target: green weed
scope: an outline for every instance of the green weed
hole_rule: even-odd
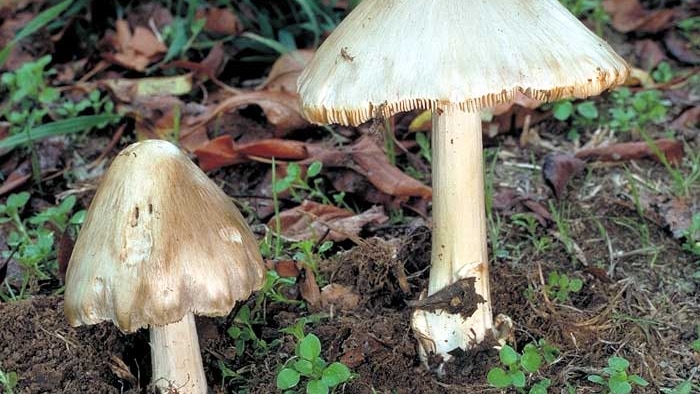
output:
[[[608,359],[608,366],[603,368],[602,375],[590,375],[586,378],[592,382],[605,386],[609,393],[614,394],[626,394],[631,392],[634,385],[646,387],[649,383],[637,374],[628,374],[627,370],[629,367],[629,361],[624,358],[613,356]]]
[[[666,83],[672,80],[674,76],[674,73],[669,63],[665,61],[661,61],[651,73],[651,75],[655,82],[660,83]]]
[[[8,285],[6,286],[10,299],[18,299],[23,297],[28,286],[33,288],[38,280],[50,279],[57,271],[55,258],[54,241],[56,231],[60,234],[70,230],[77,232],[77,227],[83,222],[85,215],[84,209],[71,216],[76,200],[74,196],[70,196],[62,201],[58,206],[49,208],[25,220],[22,219],[21,214],[30,198],[30,194],[26,192],[10,195],[5,204],[0,204],[0,223],[11,223],[14,228],[9,234],[6,241],[10,250],[2,251],[2,258],[6,260],[13,259],[24,269],[23,282],[18,294]]]
[[[519,213],[511,216],[510,218],[513,224],[525,230],[527,234],[527,236],[535,250],[535,255],[545,252],[551,249],[553,241],[551,237],[538,234],[537,230],[539,223],[534,215],[529,213]]]
[[[565,274],[561,274],[556,271],[553,271],[549,273],[545,287],[545,291],[547,292],[548,296],[556,300],[557,302],[562,303],[568,301],[570,292],[579,292],[583,286],[583,280],[576,278],[570,278]]]
[[[691,394],[693,389],[693,384],[689,381],[685,380],[687,381],[683,381],[676,386],[672,388],[661,388],[661,392],[665,393],[666,394]]]
[[[487,375],[487,381],[494,387],[502,389],[512,387],[516,389],[519,393],[524,393],[527,382],[527,378],[526,374],[532,374],[538,372],[544,361],[551,364],[555,361],[558,354],[558,349],[548,344],[544,340],[540,340],[538,344],[532,343],[525,345],[522,354],[519,353],[509,345],[504,345],[499,352],[499,356],[501,363],[506,369],[499,367],[492,368]],[[536,382],[530,387],[529,394],[546,394],[551,381],[545,378]]]
[[[622,87],[611,92],[611,99],[613,103],[613,107],[609,109],[609,120],[607,120],[607,125],[617,131],[626,132],[634,130],[638,131],[647,127],[648,125],[661,122],[666,118],[667,110],[670,105],[670,101],[662,99],[661,91],[655,90],[645,90],[633,94],[628,88]]]
[[[278,388],[288,394],[297,393],[294,389],[300,385],[305,386],[305,392],[309,394],[325,394],[352,378],[352,374],[348,367],[339,362],[328,364],[321,356],[321,341],[313,334],[308,334],[299,341],[295,351],[295,356],[286,362],[284,367],[277,374],[276,384]]]
[[[85,131],[95,127],[101,128],[120,118],[114,111],[114,103],[107,97],[102,97],[98,90],[93,91],[86,97],[76,102],[69,98],[62,97],[59,90],[50,86],[47,81],[57,72],[52,69],[46,70],[52,59],[48,55],[34,61],[25,63],[15,71],[3,73],[0,79],[0,90],[8,95],[8,100],[0,109],[0,119],[9,123],[10,136],[0,142],[0,147],[12,149],[18,145],[49,136]]]
[[[5,372],[0,368],[0,387],[3,388],[3,394],[13,394],[14,390],[18,383],[18,376],[16,372]]]
[[[594,22],[595,26],[595,30],[598,35],[602,36],[604,25],[610,21],[610,16],[606,13],[601,0],[559,0],[563,5],[568,8],[570,12],[580,19],[587,18]]]

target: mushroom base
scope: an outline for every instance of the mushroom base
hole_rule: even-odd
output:
[[[172,389],[181,394],[207,394],[206,378],[204,373],[194,316],[192,313],[188,313],[181,321],[164,326],[150,328],[151,351],[153,371],[152,383],[162,393],[170,393]]]
[[[449,352],[457,348],[467,349],[483,341],[487,333],[492,327],[492,314],[490,302],[484,188],[481,122],[479,113],[464,112],[455,107],[447,107],[433,113],[432,139],[433,159],[433,223],[431,265],[428,299],[440,291],[457,282],[470,284],[470,291],[480,301],[467,311],[449,312],[444,308],[422,308],[415,311],[412,317],[412,327],[418,340],[421,359],[426,362],[428,354],[441,354],[444,361],[450,360]],[[465,300],[450,298],[447,303],[455,304]]]

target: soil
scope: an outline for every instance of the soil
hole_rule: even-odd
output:
[[[522,259],[496,260],[491,267],[491,286],[495,312],[507,314],[515,324],[511,340],[516,349],[544,337],[561,351],[556,361],[539,373],[552,378],[554,387],[578,387],[577,392],[593,392],[585,376],[598,371],[594,366],[604,366],[609,355],[625,356],[635,368],[631,372],[643,374],[652,384],[635,392],[659,393],[660,388],[691,374],[699,360],[686,345],[693,339],[699,311],[696,301],[699,283],[689,280],[693,263],[663,229],[654,228],[651,235],[654,243],[663,247],[663,256],[650,268],[644,255],[634,254],[618,259],[612,279],[593,264],[583,266],[565,255],[539,254],[524,247]],[[414,299],[425,284],[429,259],[429,230],[420,226],[390,240],[375,238],[321,263],[329,281],[351,287],[362,294],[360,304],[351,311],[319,311],[331,316],[308,328],[322,340],[325,358],[330,361],[341,360],[358,375],[339,391],[347,393],[391,392],[400,393],[474,393],[495,391],[485,383],[485,375],[498,361],[497,351],[489,348],[458,355],[444,379],[425,369],[418,361],[415,341],[409,328],[410,312],[404,300]],[[69,328],[63,317],[61,296],[37,296],[27,301],[0,303],[0,356],[5,370],[17,372],[20,377],[19,393],[79,393],[90,387],[90,392],[148,392],[150,361],[147,332],[124,335],[107,322],[91,327]],[[275,366],[287,360],[294,352],[294,342],[286,335],[275,351],[236,357],[234,340],[226,333],[234,315],[224,318],[198,318],[197,323],[210,388],[214,393],[236,392],[244,385],[253,393],[275,393]],[[600,230],[586,223],[595,218],[601,221],[618,247],[635,247],[638,243],[625,226],[615,225],[616,220],[632,214],[612,203],[600,204],[594,212],[572,203],[571,212],[578,214],[571,233],[591,262],[608,260],[608,249],[601,247]],[[570,307],[542,298],[542,291],[526,298],[527,288],[541,289],[541,274],[555,269],[586,280],[582,292],[572,294]],[[300,315],[296,307],[282,308],[278,305],[267,311],[267,325],[258,333],[268,341],[280,337],[276,329],[291,326]],[[238,374],[237,378],[222,380],[220,362]],[[409,283],[409,294],[402,290],[403,279]]]

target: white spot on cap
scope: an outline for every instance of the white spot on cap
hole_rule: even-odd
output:
[[[236,228],[232,227],[226,227],[219,230],[219,234],[222,239],[227,242],[233,242],[241,244],[242,240],[240,232]]]

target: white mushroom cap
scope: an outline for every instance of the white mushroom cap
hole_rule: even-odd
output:
[[[211,316],[228,314],[236,301],[247,298],[251,292],[261,287],[264,279],[264,266],[254,237],[230,198],[174,145],[164,141],[150,140],[133,144],[120,152],[105,175],[92,202],[69,263],[66,279],[65,312],[70,325],[93,324],[110,319],[123,331],[129,332],[151,325],[160,326],[179,321],[189,312]]]
[[[625,81],[629,66],[606,43],[590,31],[556,0],[363,0],[326,40],[299,79],[299,91],[304,115],[312,122],[356,125],[378,115],[388,117],[398,112],[416,109],[435,109],[441,106],[458,106],[461,110],[475,111],[513,100],[518,91],[538,100],[551,101],[569,97],[586,98]]]

